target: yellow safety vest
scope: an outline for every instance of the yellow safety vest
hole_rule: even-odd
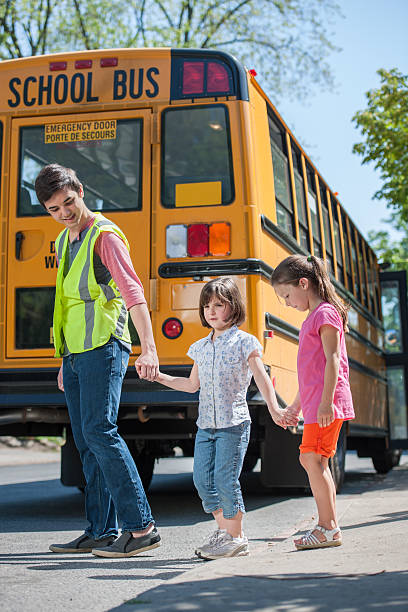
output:
[[[95,243],[101,232],[113,232],[121,237],[129,250],[127,239],[118,227],[99,213],[96,213],[96,218],[88,230],[69,270],[65,273],[68,246],[69,228],[64,229],[56,239],[56,250],[59,262],[56,286],[53,326],[55,357],[63,357],[65,344],[70,353],[81,353],[102,346],[113,336],[126,342],[131,343],[128,326],[128,313],[125,303],[115,282],[111,279],[107,285],[98,284],[95,277],[93,261]]]

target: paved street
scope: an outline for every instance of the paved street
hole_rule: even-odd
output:
[[[194,547],[214,526],[202,511],[200,503],[194,491],[191,473],[192,460],[181,457],[161,461],[156,468],[149,496],[153,511],[160,529],[163,545],[152,552],[126,560],[101,560],[88,555],[57,555],[48,551],[49,543],[66,541],[83,532],[83,494],[75,489],[63,487],[59,481],[59,462],[25,465],[12,465],[0,467],[0,529],[2,533],[0,552],[2,595],[2,605],[7,612],[42,610],[107,611],[203,563],[193,556]],[[253,547],[288,534],[309,521],[315,510],[312,497],[283,493],[279,496],[260,490],[257,472],[243,476],[243,487],[247,506],[246,531]],[[348,472],[343,495],[363,489],[378,478],[368,460],[357,459],[355,455],[349,454],[347,461]]]

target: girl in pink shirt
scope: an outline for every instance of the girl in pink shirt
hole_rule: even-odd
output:
[[[348,361],[344,335],[347,330],[347,307],[337,295],[326,270],[324,261],[312,256],[293,255],[282,261],[273,272],[272,284],[278,297],[285,300],[286,305],[303,312],[310,311],[300,330],[297,362],[299,390],[293,403],[287,407],[287,416],[292,418],[302,410],[304,421],[304,428],[300,453],[300,462],[306,471],[318,511],[318,522],[316,526],[294,542],[297,549],[307,549],[341,545],[342,539],[336,516],[336,490],[329,466],[329,458],[335,454],[338,438],[343,421],[355,418],[349,382]]]

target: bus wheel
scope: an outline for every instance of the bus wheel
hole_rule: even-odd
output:
[[[243,472],[251,472],[255,467],[258,461],[258,454],[247,453],[245,456],[242,469]]]
[[[339,434],[336,453],[329,461],[330,468],[337,492],[340,492],[344,482],[345,467],[346,449],[347,446],[346,441],[345,427],[343,425]]]
[[[144,448],[140,449],[140,448],[136,442],[138,441],[131,440],[127,440],[126,442],[129,448],[131,454],[135,462],[141,481],[146,492],[150,486],[153,475],[155,462],[155,456],[151,454]]]
[[[378,474],[384,474],[388,473],[391,469],[399,464],[402,450],[398,449],[386,449],[386,450],[379,452],[372,456],[373,465]]]

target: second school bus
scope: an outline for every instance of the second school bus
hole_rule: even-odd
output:
[[[35,199],[34,180],[43,165],[55,162],[75,169],[85,189],[85,202],[91,210],[102,212],[124,231],[130,243],[132,260],[145,288],[162,370],[171,374],[188,375],[192,364],[185,354],[191,343],[205,334],[198,316],[199,293],[207,280],[224,274],[235,277],[247,306],[247,318],[243,327],[263,343],[265,365],[275,381],[281,404],[291,402],[297,389],[296,356],[301,314],[283,308],[269,283],[273,267],[290,253],[312,253],[325,259],[339,294],[351,304],[348,350],[356,419],[343,427],[338,452],[332,464],[338,486],[343,478],[346,446],[372,458],[377,469],[384,472],[396,464],[407,437],[407,411],[405,399],[405,361],[394,354],[389,403],[377,258],[252,75],[228,54],[214,51],[155,49],[123,49],[76,52],[6,61],[0,63],[1,212],[0,317],[0,435],[67,435],[62,454],[62,481],[82,487],[82,473],[73,442],[63,393],[57,391],[56,376],[60,363],[53,358],[52,317],[57,263],[54,240],[60,229]],[[151,479],[155,458],[171,455],[176,445],[192,455],[199,398],[140,380],[131,366],[124,381],[119,420],[120,432],[127,441],[146,484]],[[267,486],[306,486],[306,477],[296,461],[300,430],[282,431],[274,425],[254,384],[247,395],[253,424],[245,468],[250,469],[261,458],[261,482]],[[388,316],[393,327],[403,306],[393,278],[386,285]],[[140,348],[134,329],[132,366]]]

